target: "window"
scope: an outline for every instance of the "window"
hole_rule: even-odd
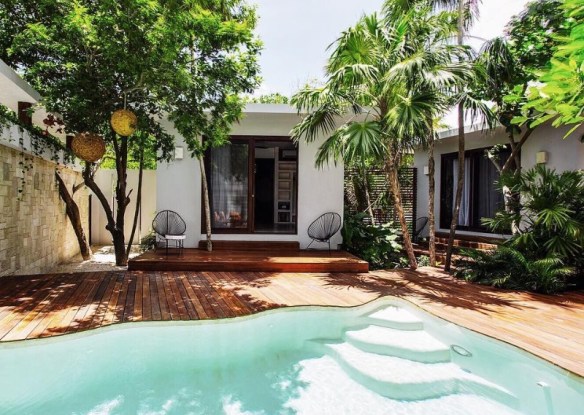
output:
[[[488,232],[487,228],[481,224],[481,218],[493,218],[495,213],[504,206],[503,196],[496,183],[499,177],[499,172],[492,160],[486,156],[487,148],[467,151],[465,155],[465,177],[462,198],[458,220],[458,229],[484,232]],[[450,227],[456,191],[456,186],[458,179],[458,153],[450,153],[442,155],[441,166],[440,227],[446,229]],[[510,151],[507,149],[499,152],[498,162],[501,167],[510,154]]]

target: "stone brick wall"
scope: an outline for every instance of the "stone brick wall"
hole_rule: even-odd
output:
[[[55,163],[42,158],[29,155],[24,156],[20,151],[0,144],[0,276],[18,274],[19,275],[41,273],[79,253],[78,243],[73,229],[66,215],[65,205],[60,198],[54,174],[57,167]],[[87,188],[82,188],[74,196],[80,210],[85,231],[89,230],[89,201]],[[71,169],[60,167],[65,182],[71,191],[73,184],[82,182],[81,174]]]

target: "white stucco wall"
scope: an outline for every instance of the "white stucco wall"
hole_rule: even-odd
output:
[[[584,169],[584,145],[580,140],[584,133],[584,126],[581,127],[564,140],[563,137],[570,128],[562,128],[556,129],[549,125],[544,125],[536,129],[524,145],[521,154],[521,161],[523,169],[528,169],[536,165],[536,153],[545,150],[548,154],[547,167],[560,171]],[[435,143],[435,167],[436,193],[435,212],[437,232],[445,232],[449,230],[440,226],[440,199],[441,191],[440,187],[441,155],[458,151],[457,132],[454,131]],[[424,166],[428,165],[427,150],[417,150],[414,155],[414,166],[418,168],[417,179],[418,188],[417,193],[417,217],[428,216],[428,205],[429,177],[424,174]],[[469,150],[491,146],[495,144],[509,142],[503,129],[498,129],[493,132],[474,131],[466,134],[466,149]],[[491,234],[463,231],[456,231],[462,235],[494,236]]]
[[[311,242],[306,232],[311,222],[323,213],[331,211],[343,215],[343,167],[341,163],[320,169],[315,168],[314,163],[316,153],[323,139],[309,145],[304,143],[299,145],[298,180],[298,235],[268,234],[214,234],[214,240],[284,241],[299,241],[302,249]],[[186,247],[196,247],[199,241],[206,238],[201,231],[201,179],[198,161],[190,157],[180,136],[168,121],[162,125],[176,137],[176,146],[183,146],[185,150],[184,159],[159,163],[157,170],[157,211],[168,209],[176,210],[187,222],[187,234]],[[247,106],[244,118],[232,129],[232,135],[271,136],[289,136],[290,130],[301,120],[295,110],[286,105],[272,105],[253,104]],[[342,240],[339,232],[331,242],[332,246],[340,244]],[[311,248],[329,248],[324,244],[313,244]]]

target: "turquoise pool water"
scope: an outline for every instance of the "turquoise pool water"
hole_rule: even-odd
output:
[[[520,350],[469,331],[429,315],[409,304],[396,299],[382,299],[364,306],[349,309],[306,307],[276,310],[249,317],[210,322],[168,323],[132,323],[76,335],[0,345],[0,414],[85,414],[98,415],[131,414],[152,415],[181,414],[290,414],[519,415],[575,415],[584,413],[584,384],[581,379]]]

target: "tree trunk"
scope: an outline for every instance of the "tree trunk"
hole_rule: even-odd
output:
[[[444,270],[449,272],[451,268],[451,264],[453,247],[461,201],[464,182],[465,137],[464,124],[464,105],[461,101],[458,105],[458,155],[458,181],[450,228]],[[457,41],[457,45],[463,45],[464,41],[464,22],[465,0],[459,0],[458,5],[458,18]]]
[[[405,216],[401,196],[401,187],[399,183],[398,170],[395,166],[388,161],[385,167],[387,178],[388,179],[394,203],[394,207],[396,210],[401,227],[403,238],[404,248],[408,257],[409,264],[411,269],[414,270],[417,268],[417,261],[415,256],[413,247]]]
[[[431,128],[429,140],[428,172],[429,174],[429,195],[428,212],[429,234],[429,256],[430,266],[435,267],[436,265],[436,246],[435,223],[435,216],[434,212],[435,204],[435,170],[434,147],[434,133],[433,128]]]
[[[134,214],[132,230],[129,238],[128,245],[126,251],[126,256],[129,258],[138,222],[140,210],[141,210],[142,188],[143,171],[144,163],[144,144],[142,140],[140,144],[139,163],[139,167],[138,188],[136,198],[136,206]]]
[[[205,168],[204,161],[201,156],[198,159],[201,173],[203,192],[205,214],[206,236],[207,247],[207,251],[211,252],[213,248],[212,239],[211,222],[211,218],[209,196],[206,173]]]
[[[127,138],[122,136],[119,154],[116,158],[117,177],[116,190],[116,214],[115,231],[112,233],[117,266],[126,266],[128,257],[126,253],[125,237],[124,233],[126,208],[130,201],[126,193],[127,183]]]
[[[81,218],[78,206],[69,192],[63,180],[56,170],[55,175],[58,184],[60,197],[64,202],[66,206],[66,213],[72,225],[75,232],[83,260],[90,260],[92,253],[81,223]]]
[[[367,210],[371,220],[371,223],[374,227],[376,224],[374,214],[372,209],[372,205],[371,200],[369,189],[369,182],[367,172],[365,167],[363,165],[362,169],[363,181],[366,200],[367,206]]]
[[[114,218],[112,208],[111,208],[107,199],[99,187],[95,182],[93,176],[90,163],[87,163],[83,171],[84,182],[96,196],[100,202],[106,215],[107,221],[106,229],[110,232],[114,246],[114,251],[116,259],[116,265],[121,266],[127,265],[126,249],[124,240],[124,232],[123,228],[119,228],[118,224]],[[125,202],[130,201],[126,197]],[[117,203],[120,204],[120,200],[118,199]],[[119,208],[118,213],[121,211]],[[118,182],[120,180],[118,176]]]
[[[461,203],[464,184],[465,162],[465,143],[464,120],[464,110],[463,103],[459,103],[458,108],[458,126],[459,130],[458,135],[458,177],[455,201],[452,213],[452,217],[446,255],[444,270],[448,272],[451,268],[452,254]]]

